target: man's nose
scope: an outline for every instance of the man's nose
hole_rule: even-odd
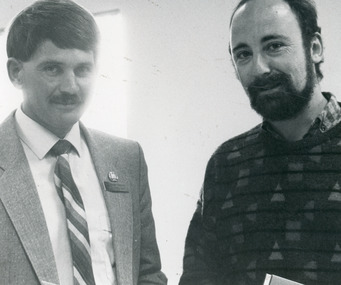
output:
[[[61,80],[59,89],[60,89],[61,92],[66,93],[74,94],[78,92],[79,90],[79,86],[77,78],[74,72],[68,72],[66,73],[65,73]]]
[[[269,60],[265,57],[263,55],[259,54],[260,55],[254,56],[253,61],[253,72],[255,76],[257,76],[266,74],[270,73],[271,69],[270,70]]]

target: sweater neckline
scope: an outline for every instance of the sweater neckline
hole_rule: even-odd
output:
[[[298,141],[292,141],[294,142],[283,140],[281,140],[276,138],[271,134],[263,129],[262,129],[261,125],[259,126],[260,130],[260,135],[265,141],[269,148],[270,147],[279,148],[291,150],[306,148],[311,148],[324,142],[330,140],[331,137],[335,136],[335,134],[341,131],[341,123],[338,123],[337,125],[330,130],[324,133],[320,132],[319,132],[314,136],[304,138]]]

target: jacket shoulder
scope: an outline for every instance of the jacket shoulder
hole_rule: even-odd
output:
[[[125,158],[134,157],[138,157],[143,156],[143,152],[141,147],[139,143],[133,140],[123,138],[106,133],[98,130],[92,129],[86,129],[82,128],[83,132],[88,143],[97,149],[99,149],[105,153],[109,153],[116,154],[121,156],[124,154]]]
[[[105,143],[112,143],[116,145],[133,146],[139,145],[138,144],[136,141],[120,137],[103,132],[98,130],[92,129],[87,129],[88,132],[90,136],[98,142]]]

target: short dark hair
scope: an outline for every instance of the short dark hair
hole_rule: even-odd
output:
[[[99,33],[97,25],[92,15],[82,7],[70,0],[38,0],[26,8],[17,15],[12,22],[9,29],[7,39],[7,54],[8,58],[12,57],[24,62],[29,61],[36,51],[40,44],[47,40],[51,40],[57,47],[65,49],[79,49],[85,51],[93,51],[96,57],[99,37]]]
[[[303,41],[305,48],[310,48],[312,38],[314,37],[315,33],[321,34],[321,29],[318,25],[318,18],[317,14],[316,5],[313,0],[282,0],[289,5],[291,9],[296,16],[301,29]],[[246,3],[255,0],[241,0],[237,5],[232,14],[230,21],[230,26],[231,26],[233,18],[238,9]],[[324,61],[315,64],[316,74],[318,79],[320,80],[324,77],[320,68],[320,64]]]

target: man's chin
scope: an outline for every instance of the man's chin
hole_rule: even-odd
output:
[[[302,110],[304,106],[303,106],[302,102],[294,102],[288,99],[284,94],[273,93],[268,95],[261,94],[251,101],[251,107],[261,116],[266,120],[273,121],[279,121],[288,120],[296,117],[298,113]]]
[[[68,132],[73,126],[73,125],[79,121],[83,113],[82,109],[81,111],[76,109],[71,112],[55,112],[52,117],[52,113],[49,122],[46,122],[47,125],[54,130],[53,132],[57,131],[60,132],[64,132],[64,131]]]
[[[55,102],[51,104],[53,104],[53,108],[57,110],[58,112],[67,113],[74,112],[78,112],[78,109],[80,109],[84,106],[83,105],[77,102],[67,102],[69,103],[63,102]]]

